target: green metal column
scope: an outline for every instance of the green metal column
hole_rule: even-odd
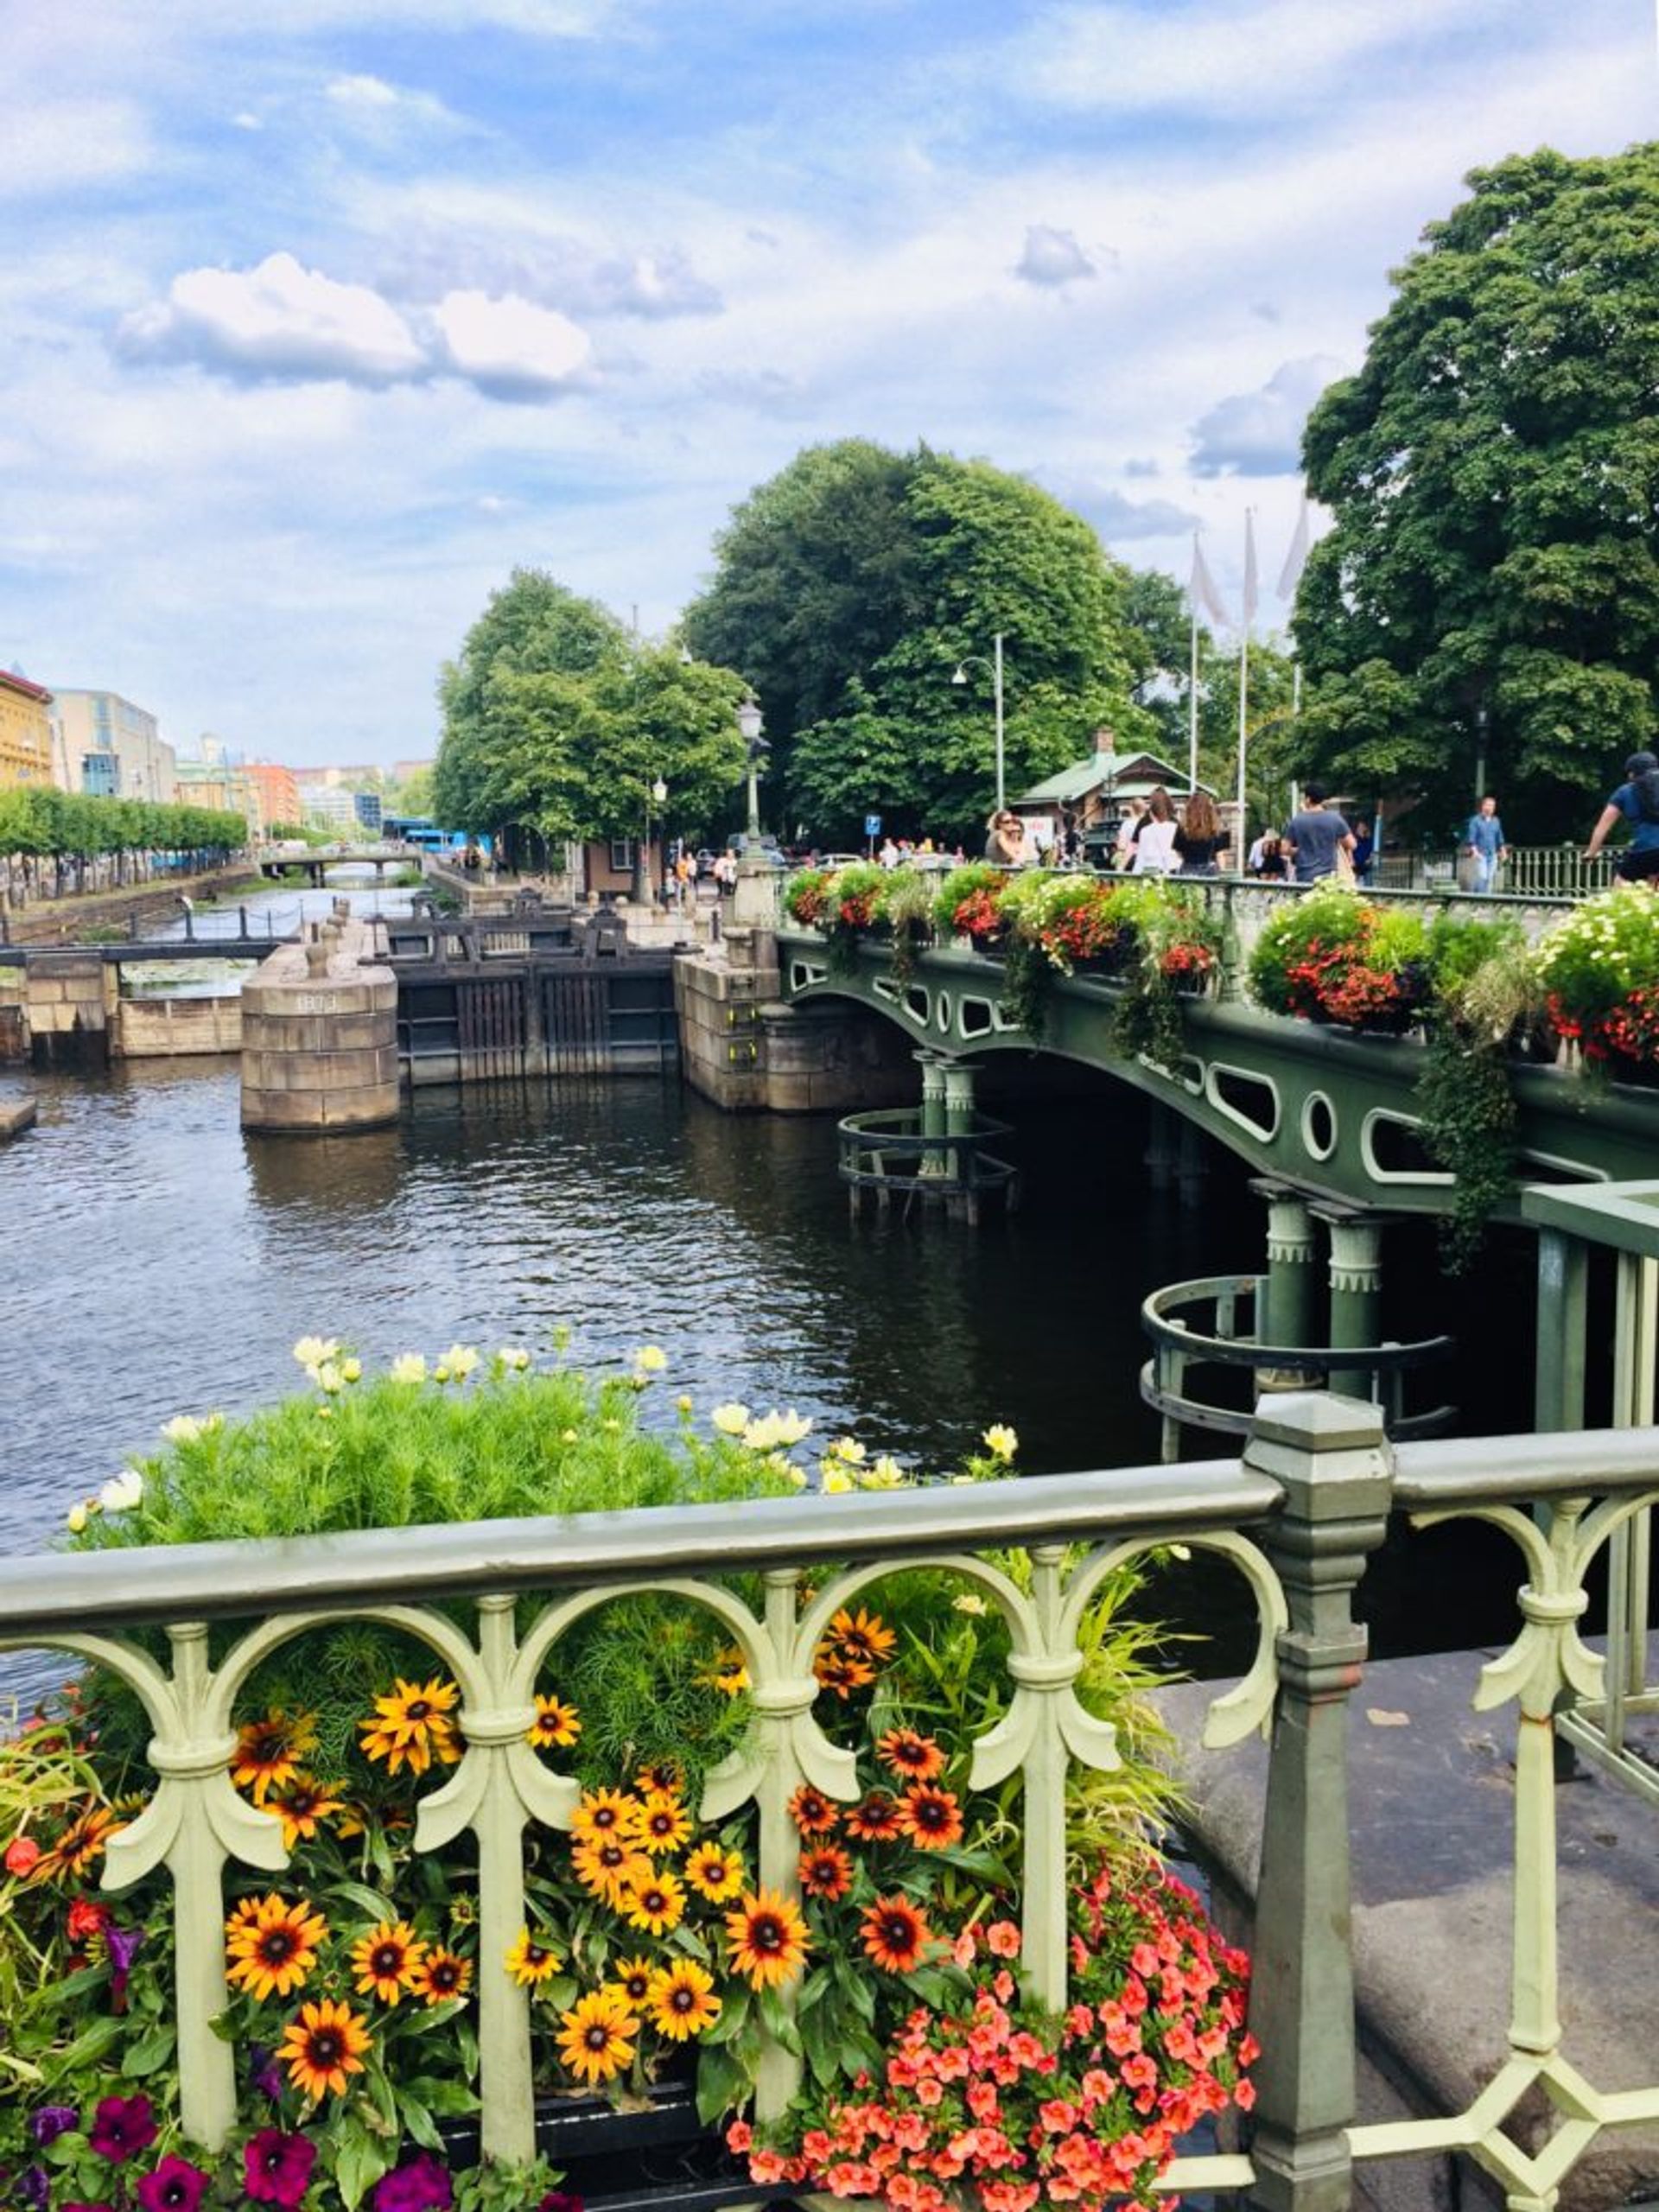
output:
[[[1371,1349],[1381,1341],[1382,1255],[1382,1218],[1375,1215],[1338,1216],[1330,1215],[1330,1344],[1338,1348]],[[1328,1387],[1344,1396],[1370,1397],[1371,1389],[1371,1370],[1363,1367],[1331,1371]]]
[[[976,1125],[975,1087],[978,1070],[971,1065],[952,1059],[944,1069],[945,1121],[946,1134],[956,1138],[970,1139]],[[964,1212],[970,1224],[978,1225],[978,1201],[975,1184],[975,1166],[969,1144],[964,1142],[952,1147],[949,1166],[950,1176],[957,1191],[947,1201],[947,1206]]]
[[[1266,1248],[1268,1266],[1262,1310],[1257,1314],[1256,1336],[1261,1341],[1281,1347],[1309,1345],[1315,1342],[1315,1294],[1317,1283],[1317,1238],[1308,1199],[1292,1187],[1267,1178],[1252,1181],[1250,1189],[1266,1201],[1268,1211]]]
[[[1352,1593],[1385,1529],[1393,1481],[1380,1410],[1319,1391],[1270,1399],[1254,1426],[1243,1464],[1281,1485],[1284,1510],[1264,1541],[1284,1587],[1290,1624],[1276,1642],[1280,1686],[1269,1761],[1249,2019],[1263,2049],[1255,2070],[1255,2180],[1247,2202],[1268,2212],[1350,2212],[1351,2164],[1346,2133],[1356,2110],[1347,1755],[1348,1707],[1366,1650],[1365,1631],[1353,1620]]]
[[[1541,1433],[1581,1429],[1584,1426],[1586,1310],[1589,1248],[1585,1242],[1557,1229],[1541,1228],[1538,1238],[1535,1428]]]
[[[940,1053],[922,1048],[912,1054],[921,1071],[921,1132],[924,1139],[943,1137],[947,1132],[945,1060]],[[928,1177],[944,1177],[950,1173],[949,1154],[942,1149],[924,1152],[920,1173]]]

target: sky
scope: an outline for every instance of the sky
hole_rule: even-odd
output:
[[[538,567],[658,636],[708,578],[731,508],[806,445],[859,435],[903,450],[921,442],[1028,476],[1086,517],[1120,559],[1187,579],[1195,527],[1226,602],[1237,607],[1247,508],[1255,510],[1265,629],[1285,620],[1274,588],[1299,512],[1298,433],[1320,388],[1357,368],[1396,268],[1476,167],[1544,143],[1584,156],[1657,136],[1655,0],[32,0],[0,10],[8,111],[0,181],[0,662],[47,684],[112,690],[151,710],[181,753],[209,730],[250,756],[311,765],[430,757],[438,666],[516,566]]]

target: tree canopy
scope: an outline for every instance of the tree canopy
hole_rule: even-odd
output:
[[[698,829],[728,809],[746,768],[746,750],[734,718],[744,685],[730,670],[683,660],[676,647],[638,640],[607,608],[576,595],[541,570],[519,569],[492,599],[438,681],[444,723],[433,775],[433,805],[450,827],[498,834],[520,825],[551,842],[639,835],[655,781],[667,784],[673,820]]]
[[[1659,144],[1609,157],[1572,161],[1548,149],[1471,173],[1471,197],[1425,232],[1423,246],[1395,276],[1395,299],[1376,326],[1361,372],[1327,389],[1308,418],[1303,450],[1311,492],[1333,512],[1336,527],[1312,552],[1299,593],[1295,632],[1312,685],[1300,740],[1315,764],[1347,786],[1412,785],[1446,816],[1468,810],[1477,773],[1478,716],[1486,717],[1488,774],[1511,833],[1560,836],[1580,822],[1586,794],[1604,795],[1629,752],[1654,740],[1659,626]]]
[[[685,634],[695,651],[741,669],[760,698],[774,750],[772,813],[832,844],[855,842],[872,809],[899,834],[969,836],[983,819],[994,791],[992,651],[997,633],[1004,638],[1007,791],[1011,794],[1086,753],[1096,725],[1109,721],[1123,745],[1152,741],[1156,724],[1132,699],[1137,658],[1125,609],[1128,573],[1108,556],[1090,525],[1034,486],[988,466],[920,448],[902,456],[861,440],[807,449],[741,504],[718,541],[715,579],[685,613]]]

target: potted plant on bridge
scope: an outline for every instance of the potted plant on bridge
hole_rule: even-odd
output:
[[[942,938],[963,937],[981,953],[1000,952],[1007,931],[1001,904],[1005,889],[1012,880],[1007,871],[987,861],[970,862],[948,874],[936,895],[933,906],[934,926]]]
[[[824,884],[818,925],[827,937],[830,967],[844,970],[855,966],[860,941],[887,931],[885,909],[890,873],[874,862],[852,862],[835,872]]]
[[[833,870],[819,868],[803,870],[791,876],[784,889],[783,904],[785,913],[804,927],[820,927],[825,908],[827,887],[833,878]]]
[[[1272,1013],[1402,1036],[1421,1019],[1427,1004],[1427,940],[1421,921],[1405,911],[1377,907],[1333,880],[1280,906],[1267,923],[1250,957],[1249,983],[1257,1002]]]
[[[1659,902],[1646,887],[1622,885],[1586,901],[1543,934],[1533,950],[1535,971],[1544,989],[1548,1021],[1556,1035],[1579,1046],[1586,1067],[1615,1081],[1649,1085],[1659,1078]]]

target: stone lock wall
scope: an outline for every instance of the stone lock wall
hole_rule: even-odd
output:
[[[241,1121],[245,1128],[274,1132],[346,1131],[378,1128],[397,1120],[399,1109],[396,976],[388,966],[372,963],[373,934],[365,924],[346,921],[321,943],[283,947],[263,964],[242,990]]]
[[[893,1026],[847,1002],[818,1002],[795,1007],[779,1000],[775,938],[768,932],[728,930],[719,950],[700,957],[677,959],[674,970],[683,1072],[691,1087],[728,1112],[845,1113],[908,1102],[915,1096],[917,1081],[911,1047]]]

